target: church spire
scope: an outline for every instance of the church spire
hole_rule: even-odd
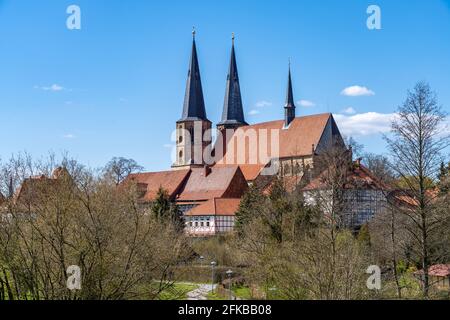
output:
[[[198,120],[207,120],[204,101],[200,72],[197,54],[196,43],[195,38],[196,32],[194,28],[192,32],[193,38],[192,51],[191,58],[186,87],[186,91],[184,101],[182,119],[181,117],[180,121]]]
[[[205,106],[197,54],[195,37],[196,33],[194,28],[192,34],[193,37],[192,52],[187,82],[182,118],[176,124],[176,160],[172,166],[173,170],[186,169],[194,167],[203,167],[205,163],[204,154],[210,143],[208,139],[211,126],[211,122],[206,118]]]
[[[235,128],[246,125],[243,109],[238,73],[236,60],[234,43],[235,37],[233,32],[232,39],[232,46],[230,63],[228,76],[227,79],[226,90],[223,109],[222,119],[218,126],[220,128]]]
[[[296,112],[295,111],[296,107],[294,101],[292,85],[290,60],[289,62],[288,82],[287,89],[286,97],[285,112],[285,127],[288,127],[293,120],[294,120],[296,116]]]

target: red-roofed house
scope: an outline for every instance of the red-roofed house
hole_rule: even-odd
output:
[[[342,187],[344,190],[343,199],[344,205],[343,212],[341,217],[343,225],[352,228],[358,228],[371,220],[377,214],[387,209],[387,199],[389,188],[370,172],[366,167],[361,164],[361,158],[353,163],[345,177],[346,181],[343,181]],[[325,208],[331,208],[332,196],[329,185],[325,182],[324,171],[308,183],[302,190],[307,202],[314,205],[319,197],[321,201],[328,201],[330,204],[322,203],[321,206]]]
[[[148,173],[139,173],[130,175],[126,180],[126,183],[132,182],[137,184],[138,190],[141,196],[140,201],[144,204],[150,204],[154,200],[158,190],[161,187],[168,191],[170,200],[176,203],[183,214],[198,205],[213,199],[222,198],[239,198],[244,194],[248,187],[247,181],[238,166],[232,166],[210,167],[206,166],[202,168],[194,167],[190,169]]]
[[[430,266],[428,272],[430,280],[430,284],[436,288],[440,290],[450,290],[450,264],[439,264]],[[424,272],[422,269],[414,273],[420,279],[422,279]]]
[[[125,179],[125,183],[136,183],[140,197],[140,201],[144,203],[149,203],[154,200],[160,187],[163,187],[168,193],[171,201],[175,201],[180,192],[181,189],[191,174],[191,170],[187,169],[188,170],[178,170],[158,172],[140,173],[132,174]]]
[[[63,179],[72,179],[66,168],[59,167],[55,169],[50,177],[45,175],[33,176],[24,180],[19,188],[14,195],[14,202],[19,208],[25,212],[32,213],[34,207],[39,204],[41,200],[55,192],[59,182],[64,181]]]
[[[233,231],[235,220],[235,214],[239,208],[240,198],[235,199],[225,198],[214,198],[190,210],[185,214],[186,228],[186,233],[189,235],[199,237],[209,236],[226,233]]]

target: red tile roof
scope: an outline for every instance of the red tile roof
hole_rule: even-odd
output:
[[[222,165],[209,168],[193,168],[185,170],[177,170],[158,172],[132,174],[125,180],[124,184],[132,182],[137,184],[138,190],[142,195],[139,201],[149,202],[154,200],[160,187],[168,191],[171,200],[184,203],[191,202],[206,201],[214,198],[229,197],[240,197],[246,190],[248,186],[244,176],[238,166],[228,166]]]
[[[234,216],[238,209],[241,199],[218,198],[214,198],[209,200],[202,204],[192,209],[185,214],[188,216],[208,216],[212,215],[219,216]]]
[[[239,167],[237,166],[215,166],[210,168],[210,172],[206,176],[204,168],[192,168],[189,178],[176,200],[179,201],[202,201],[215,198],[230,197],[239,197],[244,193],[247,188],[247,183]]]
[[[24,204],[31,204],[36,201],[42,196],[46,193],[51,192],[52,188],[56,187],[58,180],[66,176],[70,177],[69,173],[66,168],[58,167],[52,173],[51,177],[47,177],[46,175],[36,175],[24,180],[20,186],[15,193],[14,198],[15,203]]]
[[[247,181],[252,181],[256,179],[257,178],[264,167],[264,165],[256,164],[253,165],[249,164],[250,165],[242,164],[244,165],[239,165],[239,167],[244,176]],[[224,167],[229,165],[219,164],[218,164],[213,167]]]
[[[171,199],[175,198],[183,184],[189,176],[191,171],[188,169],[186,170],[178,170],[158,172],[142,173],[132,174],[126,179],[124,183],[128,183],[130,182],[137,183],[139,190],[143,191],[143,195],[140,200],[145,202],[149,202],[154,200],[160,187],[162,187],[168,192]]]
[[[440,264],[436,265],[430,266],[428,272],[430,276],[441,277],[449,277],[450,275],[450,264]],[[420,270],[415,273],[417,274],[422,274],[425,272],[422,270]]]
[[[269,163],[263,159],[259,159],[258,155],[259,151],[267,153],[268,158],[278,157],[282,158],[308,156],[313,154],[313,144],[317,147],[323,135],[328,122],[333,116],[329,113],[324,114],[314,115],[295,118],[288,128],[284,128],[284,121],[282,120],[256,124],[242,127],[237,130],[227,144],[227,151],[225,155],[219,163],[223,163],[233,165],[259,165],[260,169]],[[251,130],[255,131],[257,143],[250,145],[247,141],[241,155],[237,152],[239,141],[242,142],[242,133],[250,135]],[[272,137],[271,130],[278,130],[279,134],[279,148],[275,148],[272,153],[272,145],[271,141]],[[251,167],[243,169],[247,177],[254,177],[257,167]],[[234,157],[230,155],[227,160],[227,154],[234,150]],[[266,144],[262,139],[267,131],[266,140]],[[258,145],[265,146],[258,151]]]
[[[419,201],[415,193],[408,190],[403,190],[394,190],[390,192],[390,200],[394,202],[394,203],[403,207],[406,209],[413,209],[419,205]],[[432,202],[436,201],[439,193],[439,188],[428,190],[425,191],[426,200]]]

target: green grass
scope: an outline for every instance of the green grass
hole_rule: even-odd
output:
[[[237,297],[246,300],[250,300],[253,298],[252,295],[251,289],[247,287],[243,286],[238,286],[240,287],[232,287],[233,294]]]
[[[213,292],[215,293],[211,292],[207,295],[207,299],[210,300],[227,300],[227,299],[218,294],[217,291],[215,291]]]
[[[173,285],[167,288],[160,293],[158,297],[159,300],[185,300],[187,297],[187,293],[194,290],[198,288],[198,285],[194,284],[178,283],[174,283]]]

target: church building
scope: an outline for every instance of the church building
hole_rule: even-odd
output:
[[[213,144],[212,137],[212,122],[208,119],[205,106],[194,30],[193,35],[192,50],[181,118],[176,123],[176,158],[170,170],[162,172],[140,173],[130,175],[127,180],[136,183],[140,191],[142,204],[149,204],[153,201],[160,186],[168,191],[171,201],[177,204],[185,220],[187,234],[194,236],[206,236],[218,234],[233,230],[234,217],[239,205],[240,199],[250,184],[266,177],[281,176],[293,190],[306,174],[311,174],[315,161],[315,157],[337,144],[345,145],[334,118],[330,113],[305,116],[297,116],[291,71],[289,66],[286,97],[284,108],[284,119],[264,123],[248,124],[245,119],[233,36],[229,69],[226,81],[226,87],[222,117],[216,127],[218,136]]]

